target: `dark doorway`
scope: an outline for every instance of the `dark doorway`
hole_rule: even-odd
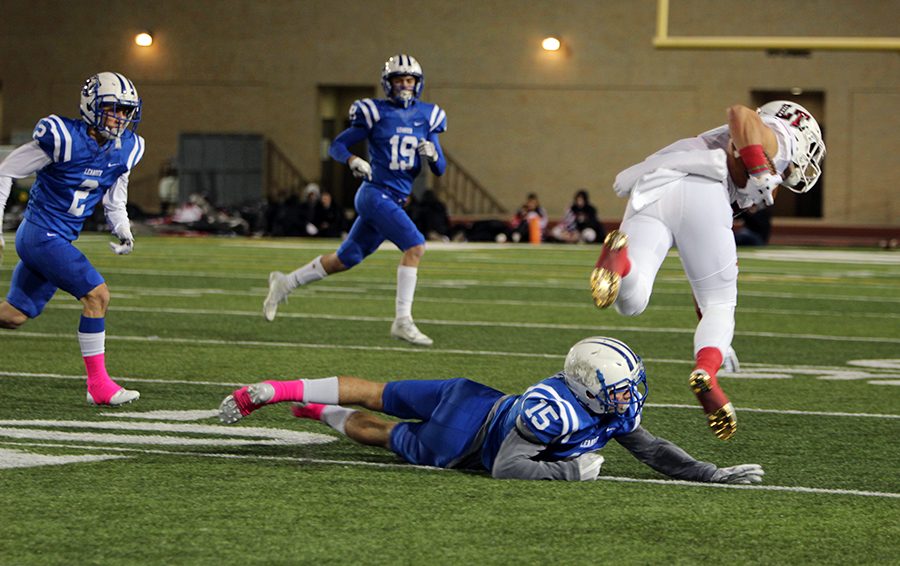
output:
[[[321,124],[321,136],[320,151],[321,167],[320,184],[322,189],[331,192],[336,202],[345,209],[352,209],[354,196],[361,181],[353,177],[345,163],[340,163],[330,158],[328,151],[331,142],[338,134],[349,126],[349,108],[355,100],[374,97],[376,90],[372,87],[346,86],[319,86],[319,113]],[[367,140],[349,148],[352,153],[368,160]]]
[[[808,193],[798,194],[783,189],[779,190],[771,214],[776,217],[797,217],[822,218],[822,205],[826,182],[826,158],[822,164],[822,175],[816,184]],[[788,100],[804,106],[814,117],[822,130],[823,139],[827,139],[825,115],[825,96],[823,91],[808,91],[797,88],[791,90],[751,91],[752,103],[758,107],[773,100]]]

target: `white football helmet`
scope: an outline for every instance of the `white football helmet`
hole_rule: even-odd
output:
[[[791,101],[780,100],[767,103],[757,109],[758,114],[772,116],[786,121],[789,126],[795,140],[796,147],[791,158],[792,167],[782,184],[793,192],[804,193],[808,191],[815,185],[821,174],[821,163],[826,151],[820,128],[814,117],[802,106]]]
[[[101,72],[88,78],[82,87],[80,105],[80,112],[83,119],[88,125],[95,129],[105,138],[118,138],[128,128],[135,130],[141,118],[141,110],[142,102],[133,83],[122,74],[111,72]],[[105,114],[113,114],[125,110],[125,118],[119,120],[115,129],[108,129],[105,118]]]
[[[381,77],[381,81],[386,97],[396,102],[406,108],[410,106],[414,99],[418,99],[422,91],[424,83],[424,74],[420,65],[414,57],[404,54],[398,54],[391,57],[385,62]],[[408,98],[402,95],[394,95],[390,79],[394,76],[413,76],[416,80],[416,84],[412,92],[412,97]]]
[[[564,368],[564,377],[567,384],[583,404],[596,414],[613,413],[638,415],[649,392],[644,365],[640,357],[624,343],[612,338],[596,336],[581,340],[572,347],[566,356]],[[629,395],[620,395],[625,391]]]

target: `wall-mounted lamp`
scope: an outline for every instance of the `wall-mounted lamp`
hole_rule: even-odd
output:
[[[547,51],[558,51],[561,47],[561,42],[559,38],[552,36],[544,38],[541,44],[542,48]]]
[[[142,47],[149,47],[153,42],[153,38],[150,32],[146,31],[137,34],[134,39],[135,44]]]

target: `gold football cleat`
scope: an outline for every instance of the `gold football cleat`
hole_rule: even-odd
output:
[[[627,237],[624,233],[614,229],[606,237],[603,244],[603,250],[595,268],[592,272],[590,281],[593,301],[596,307],[603,309],[614,303],[618,295],[622,277],[621,273],[622,269],[620,255],[627,245]]]
[[[708,425],[719,440],[728,440],[734,436],[737,426],[736,415],[732,403],[727,402],[711,412],[706,401],[712,389],[711,385],[712,379],[705,370],[696,370],[690,374],[689,384],[693,392],[701,402],[707,414]],[[722,399],[725,393],[721,393]]]

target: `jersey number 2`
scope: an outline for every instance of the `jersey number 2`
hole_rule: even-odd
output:
[[[99,182],[94,179],[85,179],[80,186],[89,189],[87,190],[75,190],[73,196],[73,200],[67,212],[73,216],[81,216],[84,212],[85,204],[84,204],[89,194],[89,191],[95,189],[99,186]]]
[[[395,135],[390,138],[391,150],[391,155],[390,170],[408,170],[414,168],[416,153],[416,148],[418,144],[418,139],[414,136],[403,136]]]

